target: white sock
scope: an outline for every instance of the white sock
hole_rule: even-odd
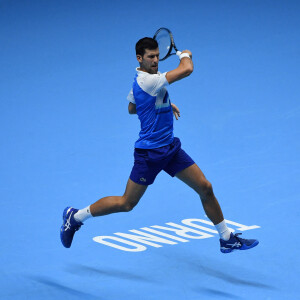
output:
[[[215,226],[220,236],[220,238],[226,241],[230,239],[230,236],[231,232],[228,228],[225,222],[225,220],[223,220],[223,221],[216,225]]]
[[[75,220],[79,222],[83,222],[89,218],[93,216],[92,215],[90,211],[90,206],[87,207],[83,209],[79,210],[78,211],[74,216]]]

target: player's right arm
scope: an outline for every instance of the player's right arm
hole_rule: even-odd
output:
[[[193,71],[192,53],[188,50],[185,50],[181,52],[184,53],[188,53],[190,57],[183,57],[180,61],[179,66],[175,69],[166,73],[166,78],[169,84],[182,79],[190,75]]]

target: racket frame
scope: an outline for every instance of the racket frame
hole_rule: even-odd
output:
[[[164,30],[167,31],[170,37],[171,44],[168,52],[165,56],[164,58],[160,58],[159,61],[162,61],[168,58],[169,56],[177,54],[177,56],[179,52],[181,53],[177,48],[175,44],[172,32],[167,28],[163,27],[160,27],[155,33],[153,37],[153,39],[157,40],[156,39],[156,38],[160,31]],[[176,52],[177,53],[171,53],[173,49],[173,47]]]

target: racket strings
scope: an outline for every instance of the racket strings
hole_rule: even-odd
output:
[[[160,60],[163,60],[169,56],[172,49],[172,42],[170,34],[167,30],[163,29],[160,29],[155,35],[154,37],[155,39],[158,43],[160,55]]]

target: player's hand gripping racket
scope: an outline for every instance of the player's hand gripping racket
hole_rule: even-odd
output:
[[[158,60],[162,61],[166,59],[170,56],[175,54],[179,56],[181,53],[177,48],[175,44],[173,36],[170,30],[166,28],[161,28],[156,31],[156,32],[153,38],[154,39],[158,42],[159,49],[160,55],[160,59]],[[173,48],[176,52],[177,53],[172,52]]]

